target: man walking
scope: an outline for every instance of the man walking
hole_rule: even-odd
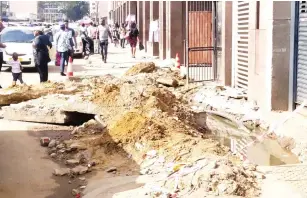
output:
[[[87,34],[89,37],[89,38],[90,54],[94,54],[94,39],[97,39],[95,38],[97,33],[96,32],[96,28],[94,27],[92,22],[90,22],[90,24],[88,28],[87,29]]]
[[[52,45],[49,40],[48,36],[45,35],[44,36],[42,31],[36,30],[34,33],[35,38],[33,42],[34,53],[34,58],[35,66],[37,69],[39,73],[40,77],[40,83],[48,81],[48,63],[51,61],[49,55],[49,51],[47,46],[52,47]]]
[[[7,47],[6,46],[5,44],[1,43],[0,44],[0,74],[1,72],[3,61],[3,48]],[[0,22],[0,33],[4,28],[4,26],[1,20]],[[0,84],[0,90],[2,88]]]
[[[60,25],[60,30],[55,36],[55,43],[57,52],[59,53],[61,58],[60,63],[61,76],[66,76],[66,74],[64,72],[65,67],[65,63],[69,56],[70,50],[72,49],[71,42],[71,38],[70,33],[65,30],[65,24],[61,24],[63,25]]]
[[[76,48],[77,48],[76,36],[75,31],[71,28],[69,28],[69,24],[68,20],[65,20],[64,23],[65,27],[65,31],[69,33],[70,35],[70,48],[68,52],[67,62],[68,64],[68,59],[70,56],[73,60],[74,50]]]
[[[112,43],[112,38],[111,33],[108,26],[106,25],[105,20],[102,20],[101,24],[98,27],[98,33],[100,42],[100,46],[102,58],[102,59],[106,64],[108,49],[108,36],[111,40]]]

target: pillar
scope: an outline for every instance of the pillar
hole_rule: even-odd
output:
[[[149,37],[149,31],[150,15],[150,2],[148,1],[143,1],[143,29],[142,34],[144,35],[143,39],[143,43],[146,51],[147,53],[147,41]]]
[[[151,22],[159,19],[159,1],[150,1],[150,18],[149,27]],[[155,42],[152,40],[153,41],[148,40],[148,54],[152,56],[159,56],[159,42]]]
[[[136,19],[139,31],[140,31],[139,39],[142,41],[143,41],[144,35],[142,32],[143,30],[143,1],[138,1],[137,4],[137,17]]]
[[[159,35],[159,58],[162,60],[166,58],[166,2],[164,1],[159,1],[159,26],[160,30]]]
[[[179,54],[179,58],[183,61],[183,54],[184,50],[183,39],[183,27],[184,27],[183,23],[185,23],[185,20],[181,20],[183,19],[183,3],[185,2],[177,1],[167,1],[166,4],[166,47],[167,49],[166,54],[166,58],[175,58],[177,52]]]
[[[137,6],[138,2],[136,1],[129,1],[130,6],[128,7],[130,7],[129,12],[129,14],[134,15],[137,17]]]
[[[232,75],[232,71],[231,64],[228,63],[232,63],[232,2],[230,1],[223,1],[225,2],[221,2],[222,6],[222,24],[221,29],[222,27],[221,45],[222,51],[221,63],[219,71],[218,79],[222,84],[227,86],[231,86]]]
[[[123,21],[125,21],[127,14],[127,7],[126,3],[127,5],[126,1],[124,4],[123,2]]]

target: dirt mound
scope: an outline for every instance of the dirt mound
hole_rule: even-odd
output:
[[[156,68],[155,63],[151,62],[146,62],[144,63],[139,63],[130,68],[125,74],[127,76],[131,75],[130,76],[141,73],[152,73]]]

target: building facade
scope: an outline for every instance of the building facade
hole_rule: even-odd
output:
[[[10,17],[12,17],[14,19],[35,19],[37,18],[38,8],[38,2],[36,1],[9,1],[9,5]],[[26,7],[27,9],[24,8]]]
[[[61,13],[61,9],[63,9],[63,5],[60,3],[56,1],[41,1],[39,2],[38,11],[38,17],[39,15],[40,19],[44,19],[47,22],[56,22],[62,20],[63,16],[63,13]]]
[[[122,23],[126,21],[127,16],[134,15],[140,32],[140,39],[143,43],[148,54],[163,59],[175,58],[178,53],[182,66],[186,67],[189,81],[216,81],[224,85],[246,90],[248,100],[256,102],[264,111],[279,110],[291,110],[307,99],[307,42],[307,5],[304,0],[299,2],[283,1],[224,1],[220,2],[204,1],[112,1],[109,7],[109,16],[110,21]]]
[[[90,6],[90,16],[92,20],[93,21],[97,23],[101,20],[100,19],[108,17],[108,6],[112,4],[108,1],[91,1],[89,2]]]

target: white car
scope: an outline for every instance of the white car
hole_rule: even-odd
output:
[[[33,54],[33,50],[32,43],[34,39],[33,28],[23,27],[7,27],[1,32],[0,37],[1,43],[4,43],[6,46],[3,51],[3,58],[4,64],[10,60],[12,59],[12,55],[15,51],[19,56],[19,59],[23,67],[35,67]],[[49,52],[49,54],[54,54],[52,51],[55,49],[53,47]],[[51,60],[52,59],[54,58],[50,56]]]

